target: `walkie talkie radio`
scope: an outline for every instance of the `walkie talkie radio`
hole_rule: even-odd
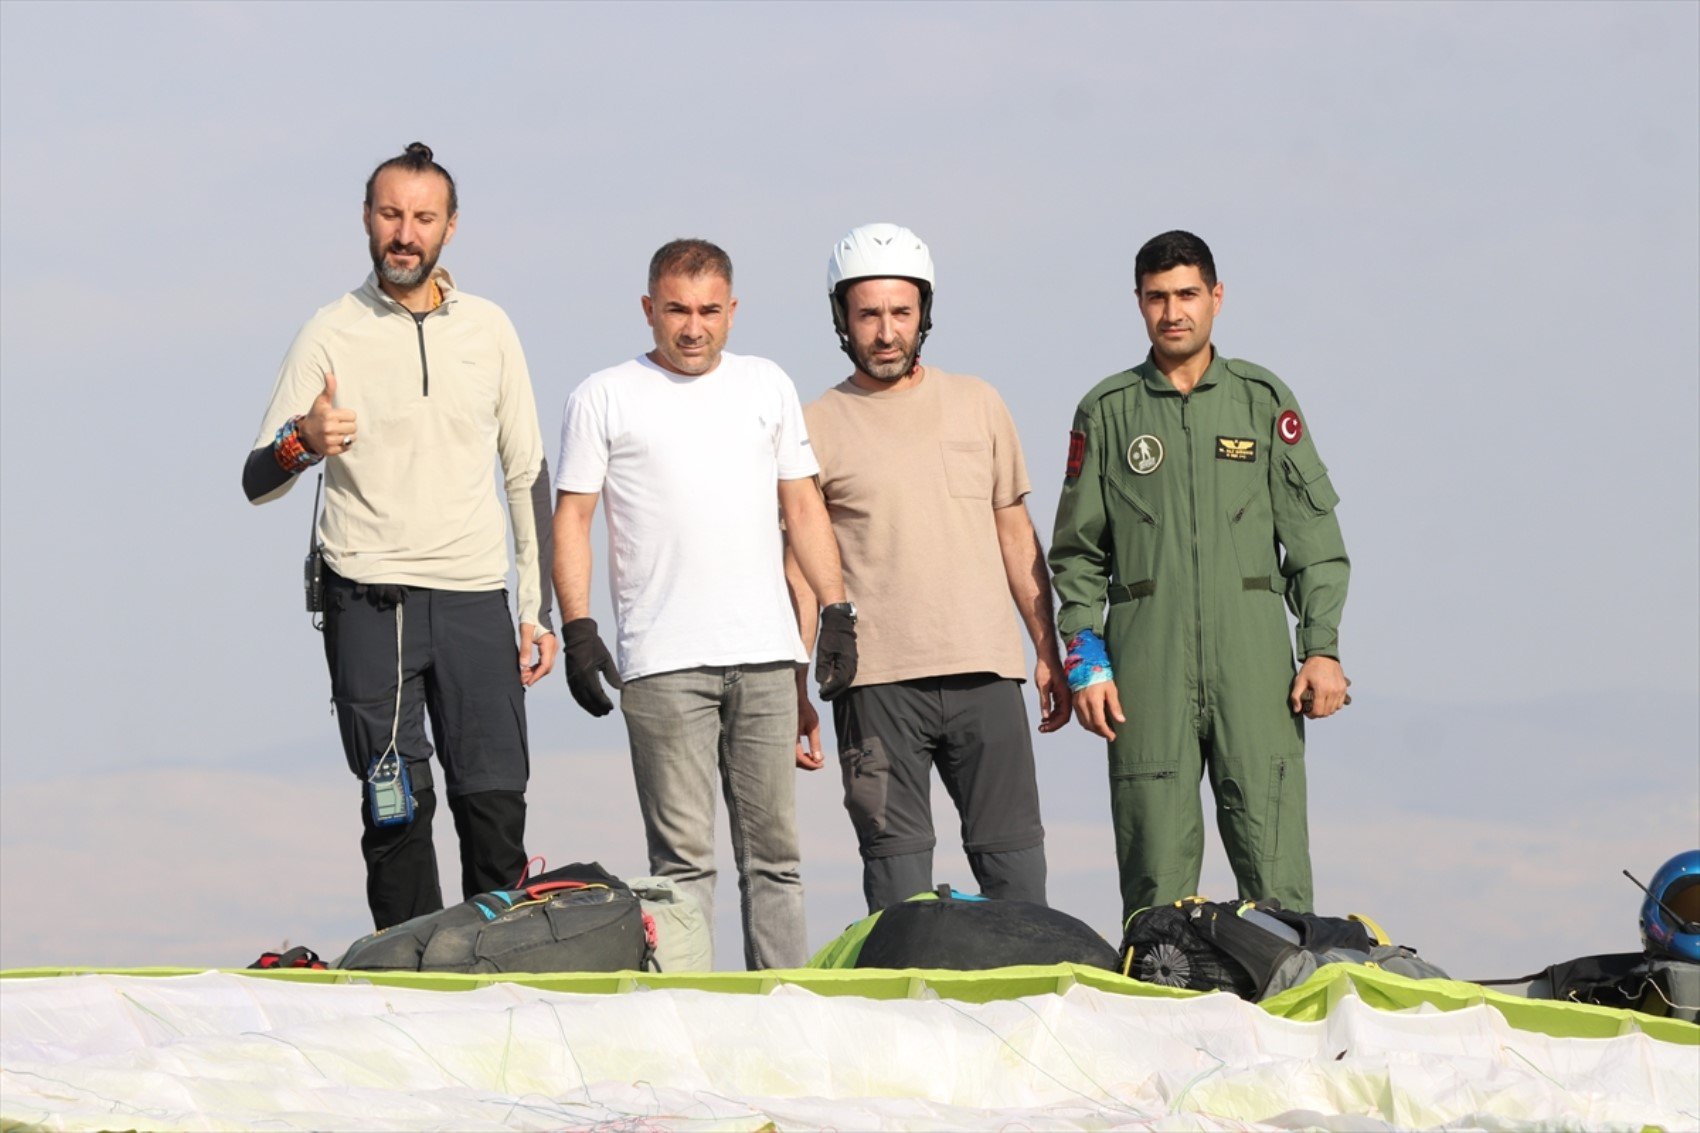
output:
[[[304,564],[304,586],[306,611],[313,615],[322,615],[325,610],[322,549],[317,538],[317,525],[321,492],[323,487],[323,475],[321,472],[316,483],[314,503],[309,538],[309,548]],[[323,631],[323,616],[315,616],[312,622],[314,628]]]

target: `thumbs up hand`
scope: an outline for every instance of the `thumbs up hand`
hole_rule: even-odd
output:
[[[313,453],[328,456],[340,455],[348,451],[355,439],[356,415],[353,410],[339,408],[334,405],[337,389],[335,373],[326,372],[324,390],[315,398],[309,411],[297,424],[297,431],[305,447]]]

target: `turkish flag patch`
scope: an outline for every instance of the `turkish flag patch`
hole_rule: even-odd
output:
[[[1296,444],[1303,437],[1304,427],[1298,414],[1290,409],[1280,415],[1277,421],[1277,433],[1281,440],[1290,445]]]
[[[1073,479],[1078,477],[1082,471],[1086,444],[1086,437],[1083,431],[1071,430],[1070,434],[1066,470],[1065,474],[1067,478]]]

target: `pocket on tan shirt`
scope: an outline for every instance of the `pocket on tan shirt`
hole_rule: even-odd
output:
[[[947,441],[940,442],[948,490],[952,497],[990,500],[994,481],[990,445],[980,441]]]

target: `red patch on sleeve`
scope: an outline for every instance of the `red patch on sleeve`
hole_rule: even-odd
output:
[[[1065,477],[1072,479],[1078,477],[1082,471],[1086,444],[1086,438],[1084,432],[1077,430],[1071,430],[1070,435]]]
[[[1281,440],[1290,445],[1296,444],[1302,437],[1304,430],[1302,422],[1298,414],[1290,409],[1280,415],[1277,422],[1277,432]]]

